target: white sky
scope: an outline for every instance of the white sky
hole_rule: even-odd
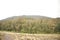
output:
[[[58,6],[58,0],[0,0],[0,19],[4,19],[8,17],[14,16],[25,15],[41,15],[51,17],[55,17],[60,16],[60,14],[58,12],[59,7]]]

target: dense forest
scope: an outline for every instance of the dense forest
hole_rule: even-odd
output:
[[[22,33],[33,33],[31,34],[37,33],[35,34],[44,33],[60,33],[60,18],[53,18],[41,16],[13,16],[15,17],[10,17],[6,19],[0,20],[0,31],[10,31]]]

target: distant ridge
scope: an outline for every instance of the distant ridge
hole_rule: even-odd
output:
[[[4,20],[12,19],[19,18],[35,18],[46,19],[47,18],[48,19],[52,17],[41,16],[39,15],[23,15],[21,16],[14,16],[6,18],[7,19],[1,19]]]

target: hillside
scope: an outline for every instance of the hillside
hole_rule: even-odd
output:
[[[33,33],[31,34],[38,33],[36,34],[43,33],[60,33],[60,18],[53,18],[42,16],[36,16],[38,15],[32,16],[34,15],[30,16],[31,15],[27,16],[23,15],[25,16],[17,16],[11,17],[1,20],[0,21],[0,30],[3,31],[10,31],[22,33]]]

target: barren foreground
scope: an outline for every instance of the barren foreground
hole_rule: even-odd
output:
[[[6,32],[1,32],[0,30],[0,40],[60,40],[60,34],[30,34],[18,33]]]

